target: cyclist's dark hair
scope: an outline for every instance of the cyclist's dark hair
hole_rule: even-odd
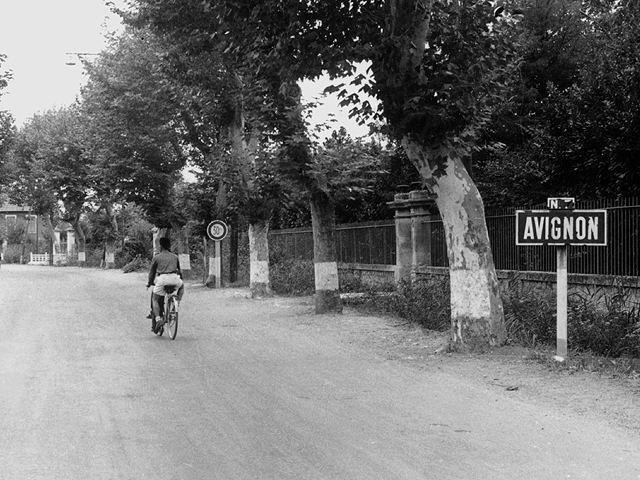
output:
[[[170,250],[171,246],[171,244],[170,239],[166,237],[162,237],[161,239],[160,237],[159,243],[161,247],[167,250]]]

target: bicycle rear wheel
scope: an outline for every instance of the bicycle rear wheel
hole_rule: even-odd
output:
[[[178,326],[178,312],[176,308],[175,297],[170,297],[168,302],[167,309],[168,309],[166,318],[167,322],[166,325],[170,339],[175,339],[177,334]]]

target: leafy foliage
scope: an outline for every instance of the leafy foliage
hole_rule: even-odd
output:
[[[551,345],[555,343],[556,329],[556,323],[555,319],[556,311],[555,299],[548,293],[529,286],[515,278],[511,280],[503,292],[503,304],[505,312],[505,319],[509,341],[523,345],[533,347],[537,344],[544,344]]]
[[[9,160],[9,152],[11,151],[17,131],[13,122],[13,118],[7,111],[0,111],[0,191],[2,191],[2,185],[7,182],[7,174],[6,167]]]
[[[572,348],[610,357],[626,356],[640,358],[640,312],[636,307],[628,306],[628,293],[621,287],[616,295],[604,298],[605,302],[604,308],[596,302],[601,295],[596,293],[591,295],[574,295],[571,300],[569,308],[568,321],[569,341]]]
[[[275,263],[271,263],[269,271],[270,283],[272,290],[278,294],[296,296],[312,295],[315,291],[314,266],[312,261],[292,260],[291,259]]]
[[[580,75],[580,82],[565,90],[555,89],[551,91],[548,104],[548,117],[551,125],[550,134],[560,139],[562,149],[555,150],[558,166],[553,175],[560,178],[565,175],[581,179],[573,188],[582,198],[615,197],[622,195],[631,196],[640,194],[640,166],[637,160],[640,156],[640,67],[640,6],[635,2],[625,2],[616,13],[600,15],[598,23],[598,30],[592,34],[589,51]]]
[[[170,201],[171,189],[185,160],[176,130],[177,101],[173,91],[159,70],[157,58],[163,51],[151,36],[138,37],[128,32],[121,37],[113,39],[109,49],[101,53],[96,61],[86,65],[89,75],[89,81],[82,93],[82,111],[86,121],[88,152],[92,159],[90,173],[98,197],[105,199],[136,202],[159,226],[168,226],[175,222],[176,216],[172,210]]]
[[[431,276],[425,276],[412,283],[403,283],[397,286],[393,284],[363,285],[355,285],[362,294],[347,298],[350,306],[366,311],[371,311],[399,317],[420,325],[425,328],[438,331],[446,331],[451,326],[450,311],[450,292],[449,283],[447,277]]]
[[[89,165],[83,142],[82,123],[79,112],[74,106],[35,115],[22,127],[15,138],[10,172],[12,197],[19,203],[31,205],[36,213],[42,215],[60,214],[61,218],[69,218],[79,214],[89,194],[88,171]]]
[[[568,0],[531,0],[522,21],[516,28],[519,57],[516,65],[520,74],[512,78],[509,94],[484,131],[486,141],[503,144],[506,149],[499,151],[486,150],[474,156],[474,172],[484,198],[492,205],[539,203],[549,196],[575,196],[586,200],[605,197],[633,196],[638,194],[638,89],[639,6],[635,1],[608,2]]]
[[[11,72],[0,72],[0,98],[5,92],[1,91],[4,90],[7,86],[9,81],[11,80],[12,76]],[[0,68],[2,65],[6,60],[6,55],[0,53]]]

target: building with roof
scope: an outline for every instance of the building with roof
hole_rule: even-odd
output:
[[[0,250],[4,259],[11,261],[20,261],[22,257],[31,253],[45,253],[48,249],[48,243],[46,235],[47,229],[41,217],[33,213],[31,207],[11,204],[2,204],[0,207]],[[16,258],[7,259],[8,254]]]

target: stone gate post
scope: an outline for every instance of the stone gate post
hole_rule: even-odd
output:
[[[389,207],[395,211],[396,253],[396,264],[395,279],[396,283],[412,281],[420,267],[431,265],[431,229],[430,216],[433,212],[435,203],[427,190],[414,190],[408,193],[399,193],[394,196],[394,202],[388,202]]]
[[[396,260],[395,282],[398,284],[403,281],[407,282],[411,282],[412,258],[412,227],[411,210],[408,203],[409,197],[409,193],[399,193],[394,196],[394,201],[387,203],[395,212]]]
[[[435,209],[435,202],[428,191],[424,190],[414,190],[409,193],[409,198],[408,203],[410,208],[412,231],[412,262],[411,279],[414,280],[422,267],[432,266],[431,253],[431,216]]]

